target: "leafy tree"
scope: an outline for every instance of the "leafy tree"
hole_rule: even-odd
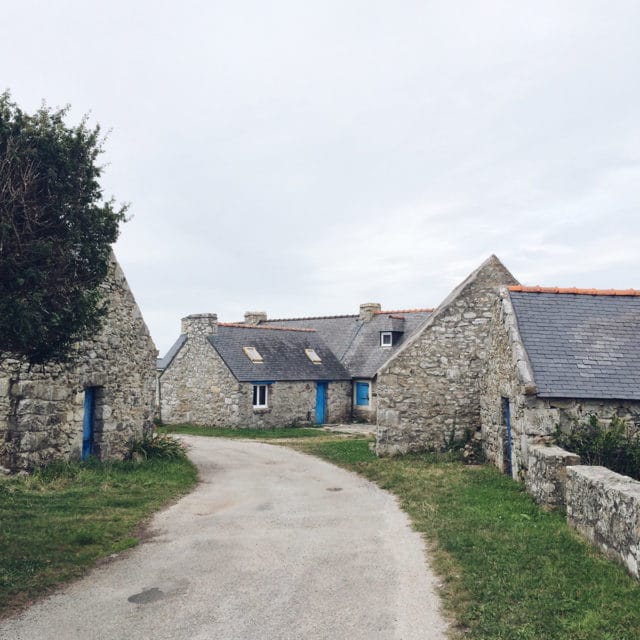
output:
[[[100,127],[89,128],[85,117],[78,126],[67,126],[64,121],[69,107],[53,110],[45,105],[33,114],[27,114],[11,101],[10,93],[0,94],[0,350],[25,356],[32,362],[64,357],[73,342],[89,335],[97,329],[106,310],[101,301],[100,285],[106,277],[112,244],[117,238],[119,225],[125,218],[126,206],[116,206],[113,199],[104,202],[99,181],[103,168],[95,163],[102,150]]]

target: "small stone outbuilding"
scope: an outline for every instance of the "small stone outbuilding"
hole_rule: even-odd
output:
[[[503,288],[493,307],[487,363],[482,386],[481,409],[483,442],[487,456],[495,465],[519,479],[526,479],[528,465],[539,458],[533,445],[550,442],[557,426],[568,432],[578,420],[583,420],[594,414],[605,421],[613,415],[627,419],[631,425],[640,425],[640,291],[593,290],[512,286]]]
[[[216,314],[195,314],[182,319],[182,334],[167,355],[159,364],[160,411],[162,422],[169,424],[189,423],[217,427],[248,427],[263,428],[345,421],[349,415],[351,403],[351,385],[348,373],[314,329],[269,326],[259,326],[255,323],[218,323]]]
[[[55,460],[81,459],[93,454],[103,459],[124,456],[129,441],[152,427],[155,390],[155,366],[157,351],[120,266],[112,254],[107,277],[102,285],[109,310],[100,330],[93,338],[74,344],[66,361],[31,365],[24,360],[7,353],[0,353],[0,474],[26,471]]]
[[[392,455],[441,447],[452,438],[460,438],[468,431],[475,433],[480,430],[480,381],[486,364],[490,323],[500,287],[504,285],[516,284],[516,280],[496,256],[491,256],[459,285],[433,312],[410,340],[405,343],[394,356],[381,366],[377,374],[377,433],[376,450],[379,455]]]

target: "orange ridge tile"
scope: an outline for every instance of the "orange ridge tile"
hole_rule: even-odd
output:
[[[399,314],[406,313],[431,312],[435,310],[432,308],[414,308],[416,309],[394,310],[389,310],[375,311],[373,315]]]
[[[507,287],[509,291],[517,292],[536,293],[570,294],[589,295],[612,296],[640,296],[640,290],[632,289],[621,290],[613,289],[605,289],[566,287],[550,287],[532,286],[515,285]]]
[[[269,330],[282,331],[305,332],[316,332],[316,330],[311,328],[303,328],[281,327],[269,326],[249,325],[238,323],[223,323],[219,322],[218,326],[238,328],[249,329]]]

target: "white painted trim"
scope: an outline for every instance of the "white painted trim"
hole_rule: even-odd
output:
[[[254,384],[252,387],[252,396],[253,408],[260,409],[268,408],[269,389],[269,385],[265,384]],[[265,392],[264,404],[259,404],[259,397],[260,393],[259,388],[264,386]],[[257,403],[253,401],[254,394],[257,400]],[[257,392],[254,390],[258,389]]]
[[[380,346],[386,348],[391,348],[393,345],[393,333],[390,331],[384,331],[380,333]],[[389,343],[385,343],[384,340],[385,337],[389,337],[390,339]]]

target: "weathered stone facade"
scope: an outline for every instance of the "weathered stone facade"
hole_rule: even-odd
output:
[[[580,457],[557,446],[530,445],[529,452],[528,470],[525,483],[527,492],[535,499],[538,504],[552,508],[565,506],[566,479],[567,475],[566,468],[571,465],[580,465]]]
[[[623,563],[634,577],[640,578],[640,482],[613,472],[603,467],[591,466],[573,466],[567,468],[567,484],[566,489],[567,519],[569,524],[599,547],[606,555]]]
[[[22,360],[3,353],[0,359],[0,473],[24,471],[57,459],[78,459],[81,453],[84,410],[83,406],[85,389],[95,387],[96,404],[95,408],[93,453],[102,458],[123,456],[129,440],[152,426],[155,386],[155,366],[157,351],[120,267],[113,256],[108,275],[103,285],[108,306],[108,313],[98,334],[92,339],[75,344],[67,361],[59,363],[53,362],[30,366]]]
[[[537,391],[531,366],[519,334],[516,319],[507,290],[503,289],[494,304],[486,366],[481,386],[481,414],[483,445],[488,460],[506,472],[509,466],[507,458],[507,430],[503,412],[505,399],[509,401],[512,451],[511,456],[512,477],[521,480],[525,479],[530,458],[530,445],[551,443],[557,426],[566,432],[570,431],[577,421],[582,421],[595,414],[605,422],[614,415],[627,419],[634,423],[640,423],[640,402],[635,401],[550,398],[541,398],[536,395]]]
[[[377,374],[377,454],[388,455],[438,447],[453,433],[459,437],[467,430],[475,431],[480,428],[480,378],[486,362],[490,321],[500,285],[515,284],[515,279],[496,257],[494,255],[468,278],[438,307],[418,334],[388,363]]]
[[[165,424],[188,423],[211,427],[270,428],[297,425],[315,425],[315,412],[317,385],[314,381],[275,381],[268,385],[268,407],[262,408],[253,406],[253,383],[238,381],[207,338],[217,332],[217,316],[213,314],[190,315],[182,321],[182,333],[187,339],[160,376],[161,418]],[[337,423],[348,419],[351,407],[351,384],[347,381],[334,381],[327,384],[326,411],[326,422]]]

